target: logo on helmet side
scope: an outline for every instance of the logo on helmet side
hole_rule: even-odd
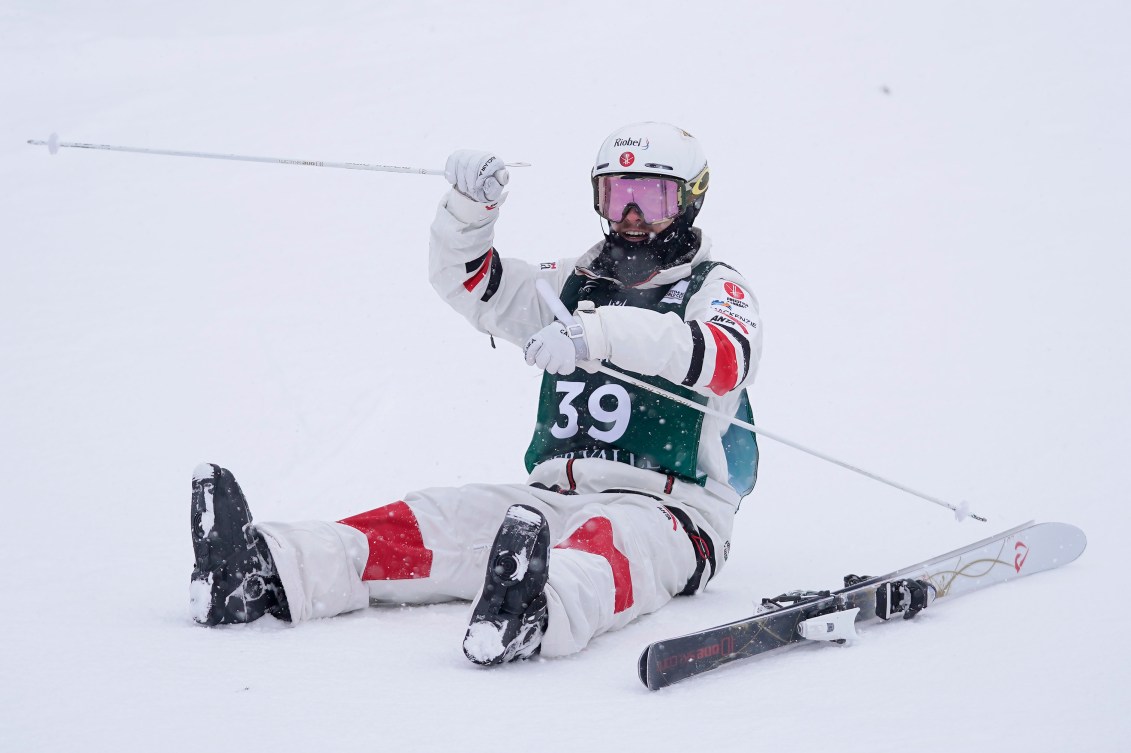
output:
[[[689,183],[689,188],[693,196],[699,196],[705,193],[707,189],[709,181],[709,170],[705,166],[702,171],[693,179]]]
[[[646,138],[616,138],[613,145],[615,147],[636,147],[642,150],[647,150],[650,146],[650,141]]]
[[[620,164],[624,167],[628,167],[632,165],[635,160],[635,155],[631,152],[624,152],[619,159]]]

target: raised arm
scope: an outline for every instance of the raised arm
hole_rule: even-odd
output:
[[[514,258],[501,258],[494,246],[494,226],[506,197],[502,192],[509,178],[501,160],[489,153],[466,151],[455,152],[448,160],[446,174],[454,188],[441,201],[431,228],[429,274],[432,286],[444,300],[480,331],[521,346],[535,332],[553,320],[553,315],[535,291],[535,280],[543,277],[558,291],[572,267],[572,259],[542,267]]]

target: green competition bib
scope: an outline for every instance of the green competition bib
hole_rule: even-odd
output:
[[[528,472],[544,461],[556,458],[600,458],[670,474],[703,485],[707,478],[698,473],[698,452],[704,413],[603,374],[590,374],[580,369],[567,376],[543,374],[536,427],[524,460]],[[693,272],[679,296],[669,292],[676,287],[641,290],[620,288],[603,281],[595,281],[575,273],[567,282],[559,296],[570,311],[575,309],[579,300],[591,300],[596,305],[630,305],[683,316],[687,300],[698,291],[715,262],[703,262]],[[663,379],[624,371],[626,374],[705,406],[707,397]],[[615,370],[620,370],[605,361],[605,365]]]
[[[602,458],[675,475],[698,483],[705,480],[697,474],[698,447],[704,414],[688,407],[602,374],[590,374],[579,369],[568,376],[544,375],[535,432],[525,458],[528,472],[541,462],[554,458]],[[705,405],[707,398],[662,380],[631,374],[638,378]]]

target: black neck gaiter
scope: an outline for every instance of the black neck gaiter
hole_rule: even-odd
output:
[[[689,262],[700,248],[700,237],[684,217],[679,217],[664,231],[655,237],[639,243],[627,242],[614,232],[607,233],[605,243],[596,259],[587,267],[588,271],[600,277],[613,279],[623,287],[634,287],[644,283],[666,268]]]

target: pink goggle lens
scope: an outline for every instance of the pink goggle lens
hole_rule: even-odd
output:
[[[652,177],[600,176],[597,180],[597,209],[602,216],[612,222],[622,222],[629,205],[636,206],[646,222],[650,224],[673,218],[679,215],[679,183],[673,179]]]

